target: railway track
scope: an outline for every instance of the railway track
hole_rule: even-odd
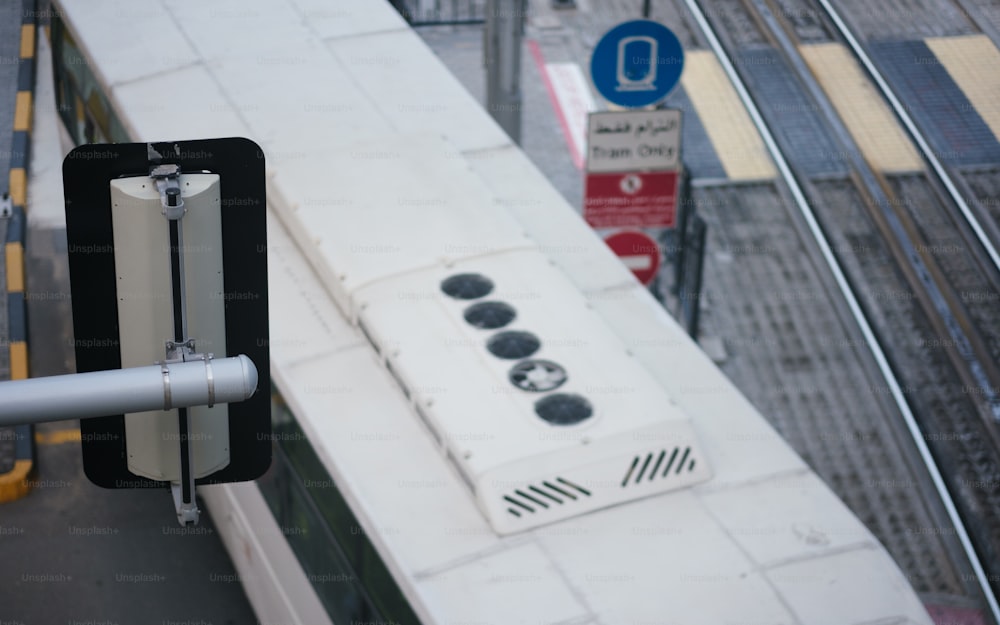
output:
[[[912,122],[907,126],[929,162],[922,171],[890,174],[875,168],[865,157],[801,53],[802,44],[847,42],[864,65],[864,51],[828,2],[804,0],[685,0],[735,83],[819,245],[883,373],[887,391],[893,396],[939,493],[995,621],[1000,615],[994,594],[1000,575],[1000,497],[988,486],[1000,477],[1000,413],[998,360],[1000,309],[991,295],[998,293],[996,253],[989,237],[960,191],[973,189],[977,206],[993,181],[984,176],[970,184],[952,179],[952,172],[937,163],[926,141]],[[759,67],[781,63],[808,96],[800,106],[812,107],[837,157],[815,166],[789,165],[782,152],[795,156],[796,137],[771,132],[776,113],[758,109],[753,100],[765,100]],[[889,101],[905,111],[896,96],[884,85]],[[752,98],[744,82],[757,90]]]

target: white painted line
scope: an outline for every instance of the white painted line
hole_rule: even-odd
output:
[[[652,268],[652,258],[648,255],[636,255],[634,256],[623,256],[619,258],[627,268],[634,271],[648,270]]]
[[[582,169],[586,153],[586,133],[588,114],[596,109],[596,104],[591,94],[585,77],[579,65],[572,63],[553,63],[545,65],[545,69],[553,86],[558,105],[566,119],[571,141],[571,148],[574,152],[574,161]]]
[[[591,93],[587,79],[579,65],[575,63],[545,63],[539,44],[535,41],[528,41],[528,47],[542,77],[563,131],[575,166],[582,170],[585,164],[587,119],[589,113],[596,110],[596,104]]]

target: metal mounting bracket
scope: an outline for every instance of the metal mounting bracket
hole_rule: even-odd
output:
[[[149,176],[154,180],[161,198],[162,212],[168,220],[172,221],[181,219],[186,211],[180,189],[179,178],[181,171],[179,166],[175,164],[159,164],[150,168]]]
[[[169,223],[170,239],[170,257],[172,288],[172,306],[174,337],[165,341],[166,363],[186,361],[194,357],[195,342],[187,333],[183,231],[181,222],[186,212],[180,188],[181,169],[178,164],[151,164],[149,174],[160,194],[162,213]],[[183,525],[199,523],[199,512],[195,497],[194,463],[190,438],[192,420],[187,408],[178,408],[179,445],[181,476],[180,482],[170,484],[179,522]],[[212,397],[210,402],[214,405],[214,380],[212,376],[210,360],[206,360],[207,371]],[[165,379],[165,393],[169,392],[169,385]]]

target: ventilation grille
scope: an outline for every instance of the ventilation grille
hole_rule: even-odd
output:
[[[504,359],[519,359],[528,357],[535,353],[541,346],[541,341],[533,333],[522,331],[504,331],[496,334],[487,341],[487,349],[496,357]]]
[[[508,377],[512,384],[522,390],[532,392],[546,392],[557,388],[567,380],[567,375],[565,369],[556,363],[547,360],[533,359],[526,359],[517,364],[508,372]]]
[[[591,417],[593,413],[593,409],[588,401],[579,395],[562,393],[554,393],[539,400],[535,403],[535,412],[542,419],[550,424],[560,426],[577,424]]]
[[[495,301],[477,303],[470,306],[464,311],[463,316],[470,325],[482,329],[496,329],[506,326],[515,319],[517,313],[513,307],[503,302]]]
[[[503,496],[503,500],[510,504],[507,510],[512,516],[520,517],[544,511],[548,509],[572,503],[591,496],[590,491],[561,477],[557,477],[553,480],[530,485],[526,485]]]
[[[494,285],[490,279],[480,274],[470,273],[458,274],[445,279],[441,284],[442,291],[449,296],[458,299],[466,300],[477,299],[486,295],[493,291]]]
[[[665,449],[658,452],[651,452],[645,456],[639,455],[634,457],[621,483],[622,488],[641,483],[644,480],[648,482],[669,477],[672,474],[676,475],[693,471],[695,467],[695,460],[691,455],[691,446],[682,448],[677,446],[670,450]]]

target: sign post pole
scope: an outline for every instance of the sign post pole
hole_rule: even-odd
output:
[[[487,83],[487,107],[490,114],[510,137],[515,144],[521,144],[521,122],[522,94],[520,89],[521,49],[526,0],[487,0],[484,49]]]
[[[241,355],[236,357],[155,365],[0,382],[0,426],[6,426],[102,416],[108,414],[140,412],[244,401],[253,395],[257,387],[257,368],[249,357]]]

